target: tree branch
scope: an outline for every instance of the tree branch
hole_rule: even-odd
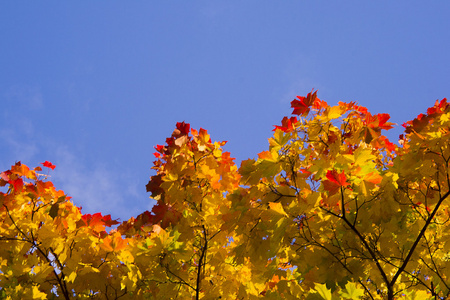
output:
[[[433,211],[426,221],[425,225],[424,226],[415,241],[408,253],[403,263],[397,271],[396,273],[389,284],[389,286],[393,286],[400,275],[403,272],[410,260],[412,255],[413,254],[421,239],[424,235],[429,225],[439,209],[443,201],[450,195],[450,191],[447,192],[447,193],[443,195],[436,205]]]

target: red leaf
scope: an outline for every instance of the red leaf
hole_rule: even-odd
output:
[[[111,215],[105,215],[104,217],[103,215],[103,220],[105,225],[108,227],[110,227],[114,225],[118,224],[120,223],[116,220],[112,220],[111,217]]]
[[[387,130],[393,128],[392,123],[386,121],[390,119],[390,115],[385,113],[381,114],[377,114],[379,122],[378,127],[382,129]]]
[[[435,118],[437,114],[442,114],[448,109],[449,105],[446,98],[444,98],[440,101],[437,99],[434,106],[427,109],[427,115],[419,114],[414,120],[403,123],[402,126],[406,128],[404,133],[411,133],[412,131],[419,132],[426,126]]]
[[[146,188],[147,192],[151,192],[151,197],[153,197],[153,198],[164,193],[164,191],[161,187],[162,182],[162,175],[160,174],[158,175],[153,175],[150,180],[146,186]]]
[[[274,125],[275,129],[272,130],[274,131],[277,129],[279,129],[283,131],[284,132],[290,132],[294,130],[293,124],[299,123],[296,117],[292,117],[290,118],[284,117],[282,120],[282,126],[280,126]]]
[[[395,151],[396,147],[396,145],[395,144],[390,142],[385,136],[380,136],[380,138],[376,141],[375,142],[373,146],[378,149],[384,148],[390,152],[391,152]]]
[[[351,184],[346,181],[346,177],[344,172],[343,170],[340,174],[336,171],[338,170],[328,170],[326,175],[327,179],[336,184],[344,187],[349,185]]]
[[[105,230],[105,226],[109,227],[120,223],[115,220],[112,220],[110,215],[108,215],[102,216],[101,213],[96,213],[92,215],[90,214],[86,214],[82,215],[81,219],[82,223],[78,223],[79,226],[87,226],[91,227],[94,231],[99,232],[101,232]]]
[[[8,183],[12,184],[14,188],[15,191],[21,191],[23,187],[24,182],[23,182],[22,178],[18,178],[14,180],[9,180]]]
[[[190,124],[183,121],[184,122],[177,122],[176,126],[177,130],[181,131],[180,132],[180,135],[188,135],[190,131]]]
[[[298,173],[296,174],[299,176],[303,178],[309,178],[307,177],[311,176],[312,173],[306,169],[302,169],[304,168],[300,169]]]
[[[367,113],[366,116],[365,122],[366,126],[377,130],[381,130],[382,129],[387,130],[393,128],[393,123],[390,123],[386,121],[390,119],[390,115],[385,113],[381,114],[373,115],[373,116],[369,113]]]
[[[414,129],[414,131],[419,132],[427,126],[429,122],[430,118],[430,116],[422,114],[419,114],[414,120],[410,121],[407,122],[403,124],[403,127],[405,127],[405,133],[411,133]]]
[[[330,196],[338,192],[338,191],[341,187],[345,187],[351,184],[347,182],[347,180],[344,172],[343,170],[340,174],[335,170],[328,170],[326,176],[327,180],[323,180],[323,185],[325,190],[328,191]]]
[[[162,145],[156,145],[158,146],[154,147],[157,152],[153,153],[155,157],[160,158],[162,153],[163,155],[167,149]]]
[[[321,103],[320,99],[317,98],[317,92],[316,90],[313,94],[312,90],[306,97],[298,96],[296,97],[300,100],[296,100],[296,99],[291,102],[291,108],[294,108],[292,114],[305,116],[309,113],[310,109],[310,107],[314,105],[317,100],[318,102],[319,103],[314,106],[320,107],[320,103]]]
[[[390,118],[389,114],[381,114],[373,115],[373,116],[369,113],[367,111],[365,118],[364,123],[366,127],[364,131],[364,135],[365,141],[366,143],[370,143],[374,138],[378,138],[381,134],[381,129],[387,130],[393,128],[393,123],[388,122],[386,121]]]
[[[51,163],[52,162],[46,161],[44,163],[40,163],[45,167],[50,168],[53,170],[54,170],[56,166]]]
[[[427,109],[427,114],[430,115],[438,113],[443,113],[448,106],[447,100],[448,99],[444,98],[439,102],[439,100],[436,100],[436,102],[434,106]]]
[[[152,211],[154,215],[152,220],[154,224],[160,223],[161,227],[164,228],[168,227],[171,224],[176,224],[181,217],[181,213],[180,213],[171,206],[160,202],[153,206]]]

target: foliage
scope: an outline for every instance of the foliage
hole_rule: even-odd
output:
[[[260,299],[444,299],[450,296],[449,164],[450,156],[450,107],[446,100],[438,101],[427,112],[404,124],[405,130],[397,146],[380,133],[393,127],[387,114],[373,115],[353,102],[330,106],[312,92],[291,102],[294,116],[284,118],[269,140],[269,149],[246,161],[238,168],[228,152],[223,152],[224,142],[212,142],[206,130],[194,130],[186,123],[177,123],[176,128],[165,144],[156,146],[154,170],[146,189],[157,202],[153,209],[120,224],[109,216],[84,214],[63,191],[56,190],[40,167],[31,169],[19,162],[0,174],[0,186],[7,188],[0,195],[0,299]],[[54,165],[46,161],[42,167],[54,169]],[[105,230],[115,224],[118,228]]]

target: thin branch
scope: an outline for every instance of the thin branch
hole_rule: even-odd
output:
[[[196,295],[195,299],[198,300],[200,295],[201,274],[202,266],[203,266],[203,262],[205,259],[205,255],[207,250],[208,244],[207,234],[204,225],[202,225],[203,229],[204,240],[205,242],[204,246],[202,247],[201,254],[199,260],[197,271],[196,290],[195,288]]]
[[[439,209],[443,201],[450,195],[450,191],[447,192],[447,193],[443,195],[436,205],[433,211],[429,217],[428,218],[424,226],[415,241],[408,253],[403,263],[397,271],[388,285],[389,287],[393,287],[396,281],[400,275],[404,270],[409,262],[413,254],[421,239],[424,235],[429,225]]]

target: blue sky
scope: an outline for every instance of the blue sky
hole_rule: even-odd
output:
[[[291,112],[290,101],[297,95],[305,95],[313,88],[318,89],[318,96],[330,104],[340,101],[356,101],[374,113],[390,113],[392,121],[401,124],[424,111],[438,99],[450,96],[450,1],[278,1],[250,0],[246,1],[91,1],[82,3],[73,1],[1,1],[0,6],[0,104],[0,170],[6,170],[18,160],[32,167],[46,160],[58,166],[50,175],[57,188],[64,190],[85,213],[101,212],[123,220],[151,208],[152,203],[144,188],[150,177],[155,145],[164,143],[178,121],[187,121],[193,128],[207,128],[213,140],[228,140],[225,151],[230,151],[237,163],[267,149],[273,126]],[[396,128],[388,136],[395,141],[402,128]]]

